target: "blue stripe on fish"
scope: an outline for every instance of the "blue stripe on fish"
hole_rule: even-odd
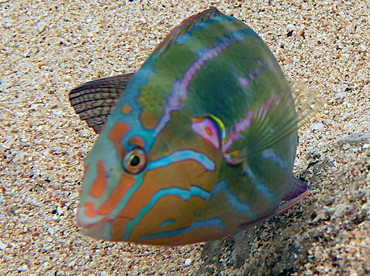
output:
[[[169,188],[160,190],[156,193],[153,196],[147,205],[141,209],[137,216],[133,219],[127,224],[125,233],[124,240],[128,240],[131,235],[132,230],[142,219],[152,208],[157,202],[165,196],[177,196],[186,201],[193,197],[199,197],[205,200],[208,200],[210,196],[210,193],[197,186],[191,186],[189,190],[182,189],[178,188]]]
[[[179,150],[181,151],[177,151],[170,155],[154,161],[148,163],[147,170],[151,170],[167,166],[173,163],[178,162],[184,161],[191,160],[195,161],[205,168],[208,171],[212,171],[215,169],[215,165],[213,161],[206,156],[205,154],[201,153],[191,150]]]
[[[177,39],[174,43],[175,44],[185,44],[191,42],[191,38],[192,40],[194,37],[194,33],[198,32],[217,22],[228,21],[233,21],[236,19],[235,18],[228,16],[218,16],[213,18],[212,18],[204,22],[202,22],[193,27],[193,28],[184,34],[183,34],[179,37]]]
[[[290,169],[290,168],[285,160],[271,148],[270,148],[261,152],[261,154],[264,160],[268,160],[272,161],[275,165],[281,168],[285,171],[289,171]]]
[[[251,220],[255,219],[255,214],[253,213],[251,205],[247,203],[240,201],[237,197],[229,188],[226,182],[227,181],[221,181],[216,184],[214,189],[212,192],[212,196],[219,193],[224,192],[224,196],[225,195],[228,202],[232,207],[235,211],[243,213],[247,215],[249,220],[250,218]]]
[[[161,228],[162,227],[168,226],[174,223],[176,221],[174,219],[170,219],[165,221],[161,224]]]
[[[270,203],[275,204],[277,201],[276,196],[275,198],[274,193],[269,190],[266,184],[259,180],[251,170],[252,169],[248,168],[243,171],[247,174],[256,185],[257,189]]]
[[[166,238],[175,236],[183,234],[188,232],[194,229],[202,227],[211,227],[215,226],[219,228],[221,231],[225,229],[225,227],[221,219],[217,218],[196,222],[189,227],[181,228],[176,230],[170,231],[166,231],[148,235],[141,236],[141,237],[137,240],[141,242],[149,239]]]

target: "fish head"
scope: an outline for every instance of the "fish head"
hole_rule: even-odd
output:
[[[173,111],[166,123],[151,130],[140,128],[141,120],[123,121],[116,121],[108,120],[105,129],[100,135],[85,163],[85,174],[82,186],[78,211],[78,224],[83,227],[85,234],[99,239],[119,241],[125,241],[148,244],[179,244],[191,242],[190,238],[184,234],[200,215],[209,198],[218,178],[218,171],[222,158],[221,151],[201,134],[202,120],[193,119],[183,112]],[[208,135],[212,129],[207,129]],[[202,125],[207,128],[207,123]]]

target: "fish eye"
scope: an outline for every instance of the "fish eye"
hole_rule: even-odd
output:
[[[131,174],[137,174],[143,171],[146,166],[147,162],[147,158],[145,153],[143,149],[139,147],[137,147],[132,150],[128,152],[125,156],[123,160],[123,167],[125,171]]]

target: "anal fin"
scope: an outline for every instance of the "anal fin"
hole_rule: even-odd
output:
[[[292,175],[293,181],[293,187],[289,193],[283,199],[285,202],[279,206],[279,207],[268,214],[267,215],[252,221],[243,224],[238,228],[241,228],[250,227],[263,222],[275,216],[281,215],[298,203],[306,196],[309,194],[308,186],[304,182],[293,176]]]
[[[308,190],[308,185],[299,179],[293,176],[292,177],[293,186],[292,188],[289,192],[283,199],[283,200],[288,201],[293,199],[304,193]]]

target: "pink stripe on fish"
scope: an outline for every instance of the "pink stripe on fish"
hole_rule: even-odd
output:
[[[214,47],[201,54],[198,58],[187,70],[184,75],[182,79],[175,82],[173,92],[167,98],[167,106],[165,107],[164,114],[157,126],[155,135],[161,131],[161,130],[166,124],[170,119],[170,112],[181,108],[181,101],[186,100],[188,87],[192,81],[193,77],[203,66],[206,62],[217,56],[232,45],[234,41],[233,40]]]

